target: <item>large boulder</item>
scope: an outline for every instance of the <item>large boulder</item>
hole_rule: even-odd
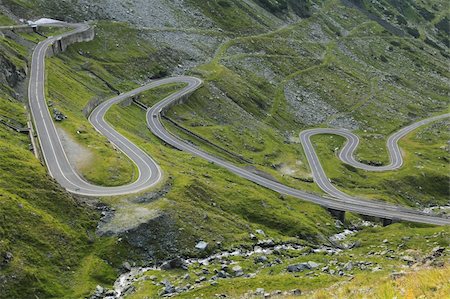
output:
[[[310,267],[309,263],[301,263],[297,264],[290,265],[287,267],[287,271],[290,272],[300,272],[302,271],[311,269],[311,265]]]

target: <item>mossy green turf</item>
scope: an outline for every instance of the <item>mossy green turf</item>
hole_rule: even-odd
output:
[[[145,112],[135,106],[124,107],[113,106],[106,116],[106,120],[118,129],[121,133],[147,152],[160,164],[165,173],[165,177],[172,178],[172,190],[161,200],[166,203],[165,210],[173,214],[179,225],[184,230],[183,234],[189,237],[186,248],[193,248],[196,241],[201,238],[212,241],[219,241],[229,244],[241,241],[241,237],[248,235],[239,230],[247,230],[248,224],[273,231],[280,238],[292,236],[302,236],[306,239],[313,239],[320,234],[327,234],[334,230],[327,228],[315,228],[317,222],[330,221],[328,213],[323,209],[314,205],[305,203],[296,199],[281,197],[277,194],[249,182],[243,182],[236,176],[199,158],[193,157],[188,154],[163,145],[146,127]]]
[[[113,96],[113,94],[103,82],[86,71],[73,72],[69,63],[64,61],[57,57],[52,57],[46,61],[47,77],[46,83],[47,97],[47,101],[52,103],[50,110],[56,108],[69,118],[57,124],[77,142],[86,147],[92,155],[90,160],[84,162],[79,170],[85,178],[95,184],[109,186],[122,185],[131,182],[137,178],[137,170],[134,165],[129,159],[110,144],[105,137],[101,136],[91,125],[82,110],[90,101],[102,99],[103,100]]]
[[[13,21],[8,17],[4,15],[4,14],[0,12],[0,26],[6,26],[13,25],[14,23],[14,21]]]
[[[301,148],[295,141],[300,131],[311,126],[295,116],[285,97],[285,89],[288,84],[296,83],[297,89],[315,93],[329,106],[337,111],[314,126],[324,126],[340,118],[352,119],[360,124],[355,132],[363,138],[356,156],[362,161],[368,163],[387,163],[389,159],[384,145],[388,135],[412,122],[435,114],[444,113],[448,110],[448,85],[444,83],[448,73],[441,61],[446,59],[419,39],[393,36],[377,23],[366,19],[363,15],[341,5],[335,1],[326,1],[320,13],[272,33],[237,38],[224,43],[211,63],[198,67],[193,73],[205,78],[205,87],[193,95],[190,100],[171,109],[168,115],[186,128],[210,140],[214,143],[253,161],[256,167],[271,174],[284,183],[304,190],[317,191],[316,186],[311,186],[309,170]],[[339,160],[321,157],[331,174],[345,191],[359,196],[375,198],[412,205],[418,203],[422,205],[445,204],[448,194],[449,179],[444,156],[449,156],[444,150],[435,150],[425,157],[434,160],[424,168],[405,167],[399,172],[374,175],[361,171],[361,180],[354,181],[352,172],[341,166]],[[268,67],[274,72],[271,81],[258,73],[258,65],[252,70],[244,64],[248,58],[259,59],[261,67]],[[320,24],[323,36],[319,40],[310,34],[312,24]],[[410,155],[406,155],[406,165],[413,165],[418,162]],[[440,130],[439,146],[443,145],[445,130]],[[422,189],[413,188],[411,182],[420,182]],[[442,188],[436,188],[435,181],[443,183]],[[386,178],[381,183],[380,177]]]
[[[105,238],[100,239],[95,236],[96,225],[99,217],[96,212],[75,202],[57,183],[48,176],[46,169],[29,150],[29,140],[27,136],[0,125],[0,150],[2,154],[0,160],[0,255],[2,259],[8,251],[13,254],[12,262],[0,265],[0,271],[4,277],[15,277],[0,283],[0,298],[28,298],[35,296],[46,298],[65,297],[78,298],[87,294],[98,284],[112,281],[117,274],[113,266],[120,248],[113,249],[112,240]],[[3,94],[0,97],[0,114],[13,118],[22,123],[26,122],[25,111],[22,105]]]
[[[93,208],[78,203],[47,174],[47,169],[37,160],[29,149],[30,140],[27,135],[18,133],[0,124],[0,271],[2,279],[0,283],[0,298],[29,298],[33,297],[48,298],[79,298],[88,295],[97,284],[111,283],[117,275],[115,270],[122,260],[125,252],[121,244],[115,244],[115,238],[98,238],[95,233],[99,215]],[[27,120],[24,105],[11,96],[15,94],[10,87],[2,84],[2,91],[0,91],[0,114],[12,119],[26,127]],[[10,62],[21,61],[15,65],[19,71],[24,66],[27,50],[11,39],[5,38],[0,41],[0,51]],[[12,258],[8,263],[3,260],[7,252],[12,253]]]
[[[152,89],[142,93],[138,96],[138,101],[148,107],[151,107],[163,99],[177,91],[178,91],[186,86],[186,84],[184,83],[174,83],[170,84],[166,84]]]
[[[297,138],[299,131],[308,126],[294,116],[284,97],[285,87],[293,81],[319,94],[342,113],[354,116],[362,125],[358,132],[364,137],[358,154],[361,159],[386,162],[387,156],[382,155],[386,136],[409,122],[446,109],[448,86],[439,78],[448,77],[448,71],[441,66],[445,58],[420,40],[392,36],[357,12],[339,5],[338,1],[325,1],[313,16],[270,33],[238,38],[224,43],[211,63],[199,67],[191,72],[205,79],[206,86],[195,93],[185,104],[174,107],[168,115],[187,128],[221,146],[252,160],[254,166],[269,173],[282,182],[300,189],[321,192],[310,180],[309,168]],[[45,170],[28,151],[28,138],[1,127],[1,146],[5,153],[1,158],[1,226],[2,240],[0,254],[10,250],[14,256],[13,262],[0,271],[19,277],[13,282],[8,282],[1,290],[8,298],[36,294],[46,297],[83,298],[94,290],[96,285],[110,286],[117,275],[115,270],[124,259],[141,259],[129,245],[114,238],[97,238],[94,233],[99,215],[77,204],[48,177]],[[332,218],[325,209],[290,197],[284,197],[242,179],[200,159],[166,146],[150,133],[145,124],[145,112],[133,105],[128,107],[114,106],[105,118],[122,133],[151,155],[162,167],[170,192],[158,200],[140,204],[123,197],[103,199],[117,210],[112,224],[125,229],[135,225],[138,210],[167,214],[176,222],[174,243],[179,254],[195,255],[194,246],[200,238],[210,243],[208,252],[217,249],[215,241],[221,241],[224,249],[243,244],[251,244],[247,234],[261,227],[276,241],[293,241],[312,245],[326,242],[324,237],[336,232]],[[99,184],[121,184],[131,180],[135,174],[134,165],[91,128],[82,110],[89,101],[110,99],[116,92],[127,91],[150,79],[165,76],[172,65],[178,64],[179,54],[156,48],[141,38],[141,31],[124,24],[104,21],[96,23],[97,37],[91,42],[73,45],[64,53],[47,60],[47,98],[69,118],[58,125],[94,154],[94,166],[82,170],[85,177]],[[315,141],[327,172],[346,192],[409,204],[419,200],[424,204],[444,202],[448,166],[441,167],[448,157],[441,148],[445,139],[445,125],[430,125],[411,134],[401,144],[406,154],[406,167],[394,174],[362,174],[342,166],[330,150],[343,142],[338,137],[317,137]],[[287,276],[283,265],[252,280],[236,279],[221,283],[216,287],[206,287],[181,296],[204,295],[226,292],[238,298],[246,290],[272,282],[274,289],[294,289],[290,281],[299,282],[308,289],[329,285],[340,279],[321,276],[321,280]],[[429,251],[434,241],[447,247],[448,229],[397,224],[387,228],[371,229],[354,237],[364,239],[356,254],[364,258],[373,244],[387,238],[397,244],[403,235],[415,234],[408,246]],[[246,67],[243,61],[248,58],[259,58],[275,71],[272,81]],[[6,100],[1,102],[2,112],[26,122],[21,105]],[[375,74],[368,73],[365,68],[337,50],[342,43],[366,64],[375,68]],[[314,21],[320,23],[329,41],[325,42],[308,35]],[[373,260],[386,267],[384,272],[366,275],[374,280],[392,270],[390,260],[376,256]],[[19,66],[26,52],[13,44],[12,61]],[[137,289],[137,294],[157,294],[147,282]],[[157,90],[155,95],[164,97],[179,86],[169,86]],[[426,244],[419,244],[422,237],[431,236],[440,231],[446,232]],[[150,92],[139,99],[151,105],[158,99]],[[376,71],[384,68],[390,85]],[[162,250],[155,253],[158,259],[167,258],[167,253]],[[289,262],[304,261],[305,257],[295,257]],[[248,261],[240,261],[249,270],[253,269]],[[350,32],[347,36],[339,36],[342,28]],[[257,33],[272,25],[255,27]],[[102,156],[109,156],[108,160],[97,163]],[[324,256],[314,255],[311,259],[322,260]],[[350,252],[342,260],[354,259]],[[349,89],[343,79],[352,80]],[[395,106],[394,113],[385,107]],[[9,93],[14,91],[8,87],[2,87]],[[246,27],[246,21],[235,26]],[[391,264],[400,267],[400,260]],[[4,39],[2,47],[11,41]],[[435,188],[440,179],[442,187]]]
[[[99,238],[94,235],[99,215],[79,205],[48,176],[45,169],[28,150],[28,138],[3,128],[2,146],[8,154],[2,156],[2,178],[3,210],[2,239],[9,240],[2,243],[2,254],[9,250],[14,256],[13,262],[1,269],[3,273],[12,274],[17,273],[16,284],[9,283],[1,288],[6,297],[35,294],[45,297],[57,297],[80,298],[91,292],[97,284],[109,286],[117,276],[115,269],[124,258],[124,253],[131,252],[125,243],[116,243],[115,238]],[[175,241],[184,245],[179,252],[191,253],[198,239],[205,239],[213,244],[214,240],[221,241],[228,247],[246,240],[249,232],[256,228],[263,228],[281,240],[299,236],[312,242],[320,235],[333,233],[336,229],[329,227],[316,227],[316,221],[331,222],[331,216],[322,208],[290,198],[280,198],[278,194],[245,182],[213,165],[165,146],[149,132],[145,124],[145,113],[135,106],[125,107],[115,106],[107,115],[108,121],[115,125],[129,138],[158,160],[167,174],[166,179],[173,180],[171,192],[165,197],[153,203],[140,205],[139,208],[161,210],[170,213],[182,233]],[[114,95],[104,81],[116,83],[113,76],[98,78],[100,74],[110,74],[99,66],[94,76],[88,71],[80,68],[78,59],[83,59],[79,53],[73,50],[66,55],[61,55],[47,59],[47,96],[53,106],[68,116],[67,120],[58,124],[78,142],[93,152],[103,153],[112,159],[121,159],[120,154],[113,151],[108,143],[92,130],[81,110],[87,102],[97,97],[106,98]],[[11,101],[2,101],[2,113],[26,122],[22,106]],[[124,198],[104,199],[118,209],[117,214],[132,212],[127,217],[134,218],[133,210],[123,206]],[[182,86],[175,85],[159,88],[155,94],[164,97]],[[93,175],[89,178],[102,184],[102,179],[111,180],[101,175],[110,175],[110,168],[97,176]],[[148,96],[140,98],[149,105],[157,100],[154,95]],[[158,258],[165,258],[164,252],[160,252]],[[122,86],[119,78],[115,86]],[[99,161],[95,169],[102,169]],[[111,164],[117,167],[117,161]],[[45,233],[45,238],[38,236]]]
[[[400,170],[388,172],[367,172],[344,164],[338,159],[337,154],[344,142],[343,138],[335,136],[317,136],[313,138],[313,142],[316,146],[322,164],[328,176],[337,187],[353,195],[362,195],[371,198],[421,207],[427,206],[446,205],[450,196],[448,187],[449,175],[449,151],[447,143],[450,137],[449,130],[449,122],[444,120],[423,127],[406,136],[399,144],[402,149],[405,162]]]

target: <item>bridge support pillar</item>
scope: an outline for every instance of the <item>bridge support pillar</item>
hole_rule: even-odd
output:
[[[343,223],[344,223],[345,219],[345,211],[342,211],[334,209],[328,208],[329,213],[334,217],[339,220]]]
[[[393,223],[394,222],[393,219],[382,218],[382,222],[383,226],[387,226]]]

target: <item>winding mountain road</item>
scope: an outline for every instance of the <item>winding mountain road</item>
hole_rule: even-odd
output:
[[[129,194],[143,191],[157,184],[162,179],[162,171],[153,159],[135,145],[112,128],[103,118],[111,106],[137,94],[164,84],[179,82],[187,83],[187,86],[148,109],[146,115],[148,128],[162,140],[176,148],[190,153],[229,170],[237,175],[281,194],[288,195],[333,209],[344,211],[349,211],[366,215],[384,218],[440,225],[450,225],[450,219],[425,214],[412,209],[381,202],[355,198],[344,195],[332,198],[324,197],[292,188],[265,178],[237,166],[229,162],[213,156],[171,134],[162,124],[160,116],[163,111],[197,89],[203,84],[201,79],[186,76],[169,78],[155,81],[102,103],[90,115],[89,120],[96,129],[105,136],[137,165],[139,172],[138,179],[133,183],[118,187],[105,187],[93,185],[81,178],[71,165],[67,157],[46,104],[44,91],[45,77],[45,58],[48,47],[59,38],[84,31],[89,29],[89,25],[81,24],[69,24],[76,29],[70,32],[56,37],[52,37],[38,44],[33,53],[31,73],[29,87],[29,104],[43,155],[51,176],[55,178],[62,186],[72,193],[90,196],[109,196]],[[355,141],[349,145],[344,153],[346,161],[353,163],[360,163],[353,159],[352,154],[357,145],[357,136]],[[319,162],[313,172],[315,178],[329,182]],[[309,134],[304,134],[306,142],[312,147],[305,149],[312,159],[317,158],[313,148],[309,141]],[[393,159],[393,166],[401,167],[401,154],[397,147],[399,157]],[[406,131],[399,135],[399,139],[410,131]],[[349,133],[348,137],[352,140],[355,136]],[[311,134],[318,134],[319,131],[311,131]],[[394,138],[393,145],[398,143]],[[343,134],[342,129],[339,134]]]
[[[403,164],[403,160],[401,151],[398,145],[398,141],[409,133],[421,126],[428,124],[435,121],[450,117],[450,113],[432,117],[419,121],[401,129],[390,136],[387,141],[387,146],[390,162],[388,165],[376,166],[364,164],[358,161],[354,158],[354,154],[359,144],[359,137],[345,129],[316,128],[303,131],[299,134],[301,143],[302,144],[315,181],[322,190],[332,196],[345,200],[351,198],[351,196],[339,190],[330,182],[323,169],[311,141],[311,136],[325,134],[338,135],[344,137],[347,141],[338,156],[343,162],[354,167],[368,171],[391,171],[400,168]]]
[[[136,164],[139,174],[136,181],[127,185],[116,187],[104,187],[91,184],[79,176],[70,163],[56,129],[45,100],[45,59],[48,47],[61,38],[83,32],[91,28],[85,24],[63,24],[67,26],[72,26],[74,30],[55,37],[51,37],[39,43],[33,52],[28,94],[29,98],[29,104],[43,156],[50,174],[59,184],[72,193],[88,196],[109,196],[122,195],[144,191],[161,181],[162,173],[159,167],[152,158],[127,139],[115,131],[110,125],[106,123],[103,117],[106,112],[112,105],[132,96],[133,94],[153,88],[165,82],[153,82],[136,90],[121,95],[103,103],[96,108],[90,116],[89,120],[98,131],[104,135]],[[62,26],[59,22],[55,25]]]

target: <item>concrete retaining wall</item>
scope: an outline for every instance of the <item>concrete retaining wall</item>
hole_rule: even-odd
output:
[[[162,109],[162,115],[165,115],[165,112],[169,110],[172,107],[179,104],[183,104],[195,90],[193,91],[191,91],[178,99],[174,101],[173,101]]]
[[[93,40],[95,36],[95,32],[93,27],[92,29],[92,27],[87,30],[79,33],[64,37],[61,38],[57,40],[48,48],[47,55],[49,57],[65,51],[69,45],[80,42],[85,42]]]
[[[27,25],[14,25],[12,26],[0,26],[0,32],[4,32],[8,31],[19,32],[17,33],[23,32],[30,33],[34,32],[34,29],[31,27]]]

